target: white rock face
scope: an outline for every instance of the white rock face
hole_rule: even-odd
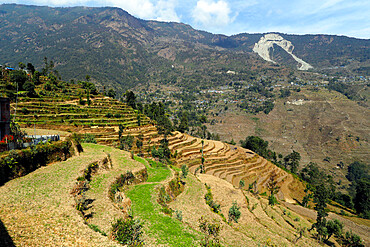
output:
[[[284,38],[277,34],[267,34],[262,37],[261,38],[258,43],[256,43],[253,49],[253,51],[257,53],[265,60],[273,63],[277,63],[271,59],[269,52],[270,49],[274,49],[273,48],[274,43],[282,48],[289,54],[298,62],[298,66],[297,66],[299,70],[307,70],[313,68],[311,65],[296,56],[292,53],[294,49],[294,48],[293,44],[289,41],[285,40]]]

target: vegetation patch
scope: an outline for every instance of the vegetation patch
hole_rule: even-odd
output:
[[[199,220],[199,227],[201,231],[205,236],[205,237],[201,242],[201,246],[208,247],[220,247],[221,245],[219,241],[219,235],[221,228],[221,226],[219,222],[215,221],[212,223],[207,220],[202,216]]]
[[[97,226],[93,224],[88,224],[89,227],[96,232],[97,232],[103,235],[103,236],[107,236],[108,235]]]
[[[131,246],[139,247],[144,245],[144,240],[143,242],[142,237],[143,231],[142,233],[143,224],[140,220],[136,219],[133,219],[133,217],[130,217],[126,219],[119,218],[116,222],[112,224],[112,235],[113,239],[124,245]]]
[[[127,196],[132,200],[132,208],[136,215],[146,222],[148,222],[145,226],[145,231],[147,235],[156,239],[158,244],[167,244],[171,246],[190,246],[199,239],[199,235],[193,230],[185,226],[178,220],[166,215],[160,213],[162,207],[158,203],[153,203],[152,196],[154,193],[156,184],[139,184],[127,191]]]
[[[206,184],[205,185],[205,186],[207,190],[207,192],[204,197],[207,205],[210,206],[211,210],[216,213],[218,213],[222,210],[220,210],[220,205],[213,200],[213,196],[211,191],[211,187]]]
[[[72,142],[69,140],[65,141],[61,141],[50,143],[41,144],[32,146],[28,148],[20,150],[12,150],[8,152],[3,154],[0,158],[0,185],[12,179],[23,176],[35,170],[52,162],[63,160],[65,160],[73,155],[74,151],[72,147]]]
[[[87,224],[87,220],[93,216],[93,213],[87,214],[86,215],[86,211],[91,208],[90,204],[95,200],[86,198],[85,194],[90,188],[90,183],[93,174],[97,173],[99,169],[108,169],[111,167],[111,163],[110,154],[108,156],[99,161],[92,162],[83,170],[82,175],[78,177],[75,185],[71,192],[75,200],[75,207],[80,213],[83,218],[85,223]],[[97,226],[94,226],[96,231],[102,233],[104,236],[103,232],[97,231]],[[93,229],[91,225],[88,226]]]
[[[146,160],[140,157],[134,156],[134,159],[140,162],[146,166],[148,175],[147,184],[138,184],[127,189],[125,193],[132,203],[131,209],[141,220],[146,222],[144,228],[145,233],[149,236],[156,239],[156,244],[168,244],[171,246],[190,246],[200,238],[195,231],[181,224],[182,216],[181,211],[176,212],[175,218],[166,215],[172,215],[172,210],[166,204],[170,202],[184,190],[184,184],[181,180],[177,171],[175,177],[166,185],[160,185],[158,188],[159,183],[163,181],[170,176],[171,171],[167,166],[162,163],[151,160]],[[157,198],[155,199],[151,197],[157,194]],[[165,214],[159,213],[164,212]]]
[[[149,176],[147,182],[159,182],[164,180],[171,175],[171,170],[164,164],[160,162],[155,161],[148,159],[148,163],[144,162],[143,164],[146,166]],[[135,160],[138,160],[138,162],[140,158],[135,156]],[[149,162],[149,166],[148,164]]]
[[[183,192],[185,183],[180,179],[179,174],[180,173],[176,172],[175,177],[169,182],[167,186],[161,186],[159,190],[157,201],[162,207],[161,211],[165,213],[166,214],[171,216],[173,212],[173,210],[168,207],[168,203],[169,203],[175,199],[179,194]]]
[[[228,215],[229,219],[229,223],[231,223],[233,221],[237,223],[238,223],[238,221],[241,215],[241,213],[239,209],[241,208],[238,206],[236,201],[234,201],[231,207],[230,207]]]
[[[146,181],[148,177],[147,170],[145,169],[138,172],[134,175],[131,171],[127,171],[126,173],[120,175],[113,184],[112,184],[108,193],[108,197],[114,202],[116,201],[115,196],[116,192],[124,192],[127,188],[130,185],[137,184]]]

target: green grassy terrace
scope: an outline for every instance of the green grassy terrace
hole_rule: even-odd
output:
[[[134,215],[145,221],[145,231],[149,238],[156,240],[155,245],[163,245],[167,244],[170,246],[192,246],[201,239],[201,234],[181,222],[180,221],[161,212],[161,206],[156,201],[156,197],[158,193],[155,189],[164,181],[171,176],[171,170],[165,166],[164,166],[159,163],[149,160],[150,165],[144,160],[138,157],[135,157],[136,160],[146,165],[148,174],[148,179],[146,183],[137,185],[132,188],[126,193],[132,202],[132,207],[134,211]]]

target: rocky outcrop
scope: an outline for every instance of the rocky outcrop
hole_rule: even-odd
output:
[[[279,46],[287,52],[298,63],[297,68],[300,70],[307,70],[313,68],[311,65],[296,56],[292,53],[294,49],[294,48],[293,44],[289,41],[285,40],[284,38],[277,34],[270,33],[265,35],[260,39],[258,43],[255,43],[253,50],[255,52],[261,57],[265,60],[270,62],[275,63],[270,56],[270,51],[275,48],[273,48],[274,44]]]

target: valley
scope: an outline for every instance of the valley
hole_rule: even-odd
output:
[[[110,7],[75,7],[57,8],[11,4],[0,4],[0,90],[1,104],[0,177],[0,246],[323,246],[369,246],[370,206],[369,133],[370,125],[369,94],[370,40],[333,35],[297,35],[278,33],[244,33],[228,36],[197,30],[186,24],[138,19],[121,9]],[[57,140],[46,140],[37,144],[35,135],[58,135]]]
[[[144,221],[143,240],[146,244],[155,246],[163,244],[177,247],[179,242],[198,245],[203,238],[198,227],[199,216],[203,216],[211,222],[219,222],[221,227],[219,239],[224,246],[257,246],[261,244],[283,246],[315,246],[319,244],[307,230],[315,219],[315,212],[304,208],[298,204],[303,202],[305,185],[291,174],[250,150],[218,141],[199,138],[174,130],[165,137],[158,131],[164,127],[157,124],[139,111],[124,103],[98,93],[88,95],[84,88],[91,84],[84,83],[74,84],[57,83],[52,94],[41,95],[48,81],[44,77],[45,81],[35,87],[35,92],[41,97],[37,98],[22,96],[11,107],[14,115],[17,106],[16,120],[31,134],[56,133],[67,139],[72,131],[83,136],[92,135],[99,144],[83,144],[85,151],[67,161],[51,164],[27,175],[10,181],[0,188],[2,196],[0,217],[15,244],[22,243],[29,245],[36,245],[42,241],[51,245],[56,241],[86,245],[99,241],[99,246],[113,246],[117,244],[111,237],[104,237],[110,232],[113,219],[126,215],[128,211],[127,204],[132,207],[135,217]],[[225,101],[220,106],[224,112],[214,117],[215,125],[208,124],[210,131],[214,126],[222,138],[231,138],[237,140],[238,136],[231,132],[223,135],[222,131],[226,125],[230,129],[240,129],[240,140],[248,134],[247,130],[259,131],[259,135],[266,134],[265,117],[272,115],[279,121],[280,111],[285,111],[289,107],[296,111],[301,107],[326,104],[345,101],[345,97],[336,92],[330,92],[323,88],[320,92],[323,98],[305,89],[279,100],[269,114],[261,113],[251,116],[239,110],[239,116],[236,105],[225,111]],[[74,207],[73,198],[68,194],[79,175],[92,162],[100,158],[99,153],[112,159],[111,167],[102,167],[93,173],[89,186],[89,190],[84,194],[91,202],[82,215],[92,215],[85,220]],[[149,175],[147,180],[124,192],[124,204],[109,200],[107,196],[114,181],[120,174],[124,174],[129,169],[135,174],[145,169]],[[181,180],[185,189],[167,206],[172,213],[163,213],[163,205],[155,203],[158,190],[176,176],[184,165],[189,168],[189,175]],[[331,213],[330,220],[338,217],[345,225],[345,230],[351,230],[367,242],[366,232],[368,228],[368,220],[364,220],[360,223],[353,223],[353,216],[345,219]],[[238,223],[231,224],[224,220],[229,208],[235,201],[240,207],[241,217]],[[170,152],[169,165],[155,166],[152,159],[165,161],[160,153],[165,138]],[[269,204],[269,184],[272,176],[279,189],[275,194],[280,203],[274,206]],[[204,199],[208,186],[212,189],[213,205],[219,205],[219,214],[214,213]],[[16,233],[23,227],[30,229],[38,229],[43,237],[32,238],[29,231],[23,231],[23,236]],[[29,211],[22,201],[29,196],[36,200],[32,202],[33,208],[40,208],[40,211]],[[348,133],[356,134],[345,121],[340,127],[345,126]],[[59,186],[58,193],[43,197],[54,190],[52,186]],[[28,187],[38,187],[38,190],[30,194],[26,191]],[[280,122],[275,125],[269,124],[271,131],[275,130],[272,126],[286,126]],[[355,129],[360,137],[367,134],[360,129]],[[51,211],[54,216],[52,222],[46,217]],[[228,126],[237,121],[246,125]],[[332,211],[339,212],[340,208],[330,206]],[[28,217],[34,217],[35,221],[24,221]],[[171,231],[163,230],[164,226],[171,226]],[[130,150],[132,154],[112,147]],[[130,136],[134,139],[130,145],[128,141]],[[56,182],[60,176],[67,179]],[[361,107],[353,102],[352,107]],[[297,148],[301,152],[304,161],[305,153]],[[141,201],[144,194],[147,202]],[[269,140],[271,144],[276,145],[275,141]],[[149,109],[147,105],[143,105],[143,109]],[[287,117],[287,122],[295,119]],[[8,203],[12,203],[14,207],[8,207]],[[62,227],[64,231],[54,230]],[[346,214],[352,212],[346,208]],[[276,131],[288,130],[277,128]],[[51,178],[48,174],[55,174]]]

